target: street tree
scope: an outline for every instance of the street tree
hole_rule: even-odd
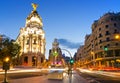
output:
[[[11,39],[8,37],[4,35],[1,37],[0,48],[0,60],[2,61],[5,57],[9,57],[12,63],[13,63],[13,61],[17,62],[18,58],[19,58],[20,50],[21,46],[20,48],[19,44],[16,43],[15,40]],[[16,64],[17,63],[15,63],[15,64]]]

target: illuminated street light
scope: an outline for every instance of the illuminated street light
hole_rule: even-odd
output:
[[[120,34],[117,34],[113,37],[118,41],[120,41]],[[115,65],[113,64],[114,62],[116,66],[116,63],[115,62],[120,62],[120,59],[116,59],[116,61],[112,62],[113,68],[114,66]],[[116,57],[115,55],[114,59],[114,61]]]
[[[9,61],[9,57],[6,57],[4,61],[7,62]]]
[[[3,70],[5,70],[5,72],[4,81],[1,83],[8,83],[7,78],[7,70],[11,69],[10,68],[10,62],[9,64],[10,59],[11,58],[7,57],[3,60]]]
[[[115,35],[115,39],[120,39],[120,35],[116,34],[118,35]]]

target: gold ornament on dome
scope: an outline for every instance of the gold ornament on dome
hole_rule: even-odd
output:
[[[37,4],[33,3],[32,4],[33,9],[35,12],[38,6]]]

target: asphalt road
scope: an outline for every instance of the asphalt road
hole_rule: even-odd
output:
[[[73,72],[71,76],[66,73],[65,74],[63,80],[48,80],[47,78],[47,74],[46,73],[36,72],[26,72],[28,73],[25,72],[23,73],[8,73],[7,78],[8,76],[9,83],[89,83],[87,81],[80,76],[78,76],[80,75],[75,72]],[[0,82],[3,81],[4,77],[4,74],[0,75]]]
[[[94,73],[83,72],[77,71],[77,72],[75,71],[73,72],[71,78],[66,72],[63,80],[48,80],[47,77],[47,73],[41,72],[37,71],[39,72],[29,72],[13,73],[8,73],[7,75],[7,79],[11,81],[10,83],[120,83],[120,78],[117,78],[108,76],[102,75],[96,73],[92,74]],[[0,82],[3,81],[4,77],[4,74],[0,74]]]
[[[89,81],[87,82],[94,83],[120,83],[120,78],[112,77],[98,74],[93,73],[95,74],[92,73],[84,72],[77,71],[79,74],[81,76],[87,80]]]

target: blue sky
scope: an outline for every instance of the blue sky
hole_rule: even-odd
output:
[[[32,9],[31,3],[33,2],[38,4],[39,5],[37,9],[38,12],[42,18],[43,22],[43,28],[46,34],[45,33],[46,39],[46,59],[48,56],[48,52],[51,47],[52,49],[52,43],[56,37],[58,40],[62,40],[62,42],[60,42],[60,46],[62,49],[66,49],[70,51],[72,55],[76,52],[79,45],[83,44],[85,35],[91,33],[91,26],[94,21],[94,20],[98,20],[101,16],[108,12],[120,12],[120,0],[0,0],[0,34],[4,34],[10,37],[11,38],[16,39],[18,35],[20,28],[25,26],[25,22],[28,15],[31,13]]]

